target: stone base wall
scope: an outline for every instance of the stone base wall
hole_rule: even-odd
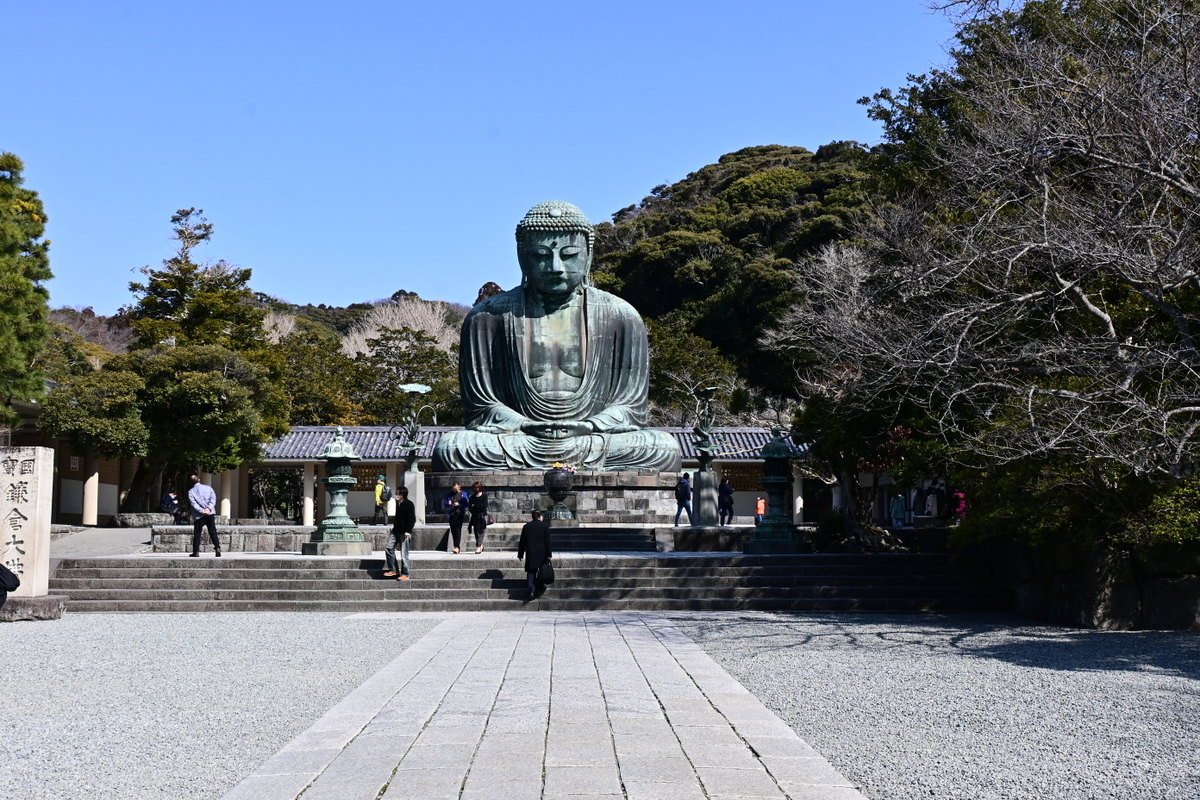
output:
[[[37,620],[59,620],[63,614],[69,597],[63,595],[41,595],[32,597],[25,597],[9,596],[6,601],[0,601],[0,622],[30,621]]]
[[[316,526],[284,525],[249,525],[229,526],[218,523],[217,531],[222,550],[230,552],[283,552],[298,553],[316,530]],[[163,525],[152,528],[152,550],[156,552],[179,553],[190,553],[193,539],[193,528],[189,525]],[[382,550],[385,545],[390,525],[359,526],[373,550]],[[212,552],[212,546],[205,529],[201,537],[201,552]],[[434,531],[429,531],[427,535],[432,538]]]
[[[136,512],[134,513],[119,513],[111,516],[108,521],[109,527],[126,528],[142,528],[160,525],[170,525],[173,521],[173,517],[170,513],[154,512]]]
[[[582,524],[649,527],[673,523],[676,506],[673,489],[680,473],[645,471],[595,471],[575,473],[573,495],[566,503],[576,514],[576,522]],[[489,512],[497,523],[525,523],[534,508],[548,509],[552,504],[543,484],[544,471],[481,471],[426,474],[426,519],[430,524],[445,523],[441,502],[455,482],[469,492],[475,481],[482,483],[489,499]]]
[[[1009,542],[987,543],[969,553],[1007,595],[1010,607],[1018,613],[1053,624],[1116,630],[1143,629],[1200,629],[1200,542],[1128,548],[1106,544],[1054,543],[1037,546]]]
[[[218,537],[223,552],[286,553],[300,554],[304,543],[309,542],[316,526],[226,526],[218,525]],[[192,527],[171,525],[152,528],[152,551],[160,553],[188,554],[192,551]],[[412,550],[445,550],[447,546],[447,525],[442,524],[419,526],[414,531],[411,546]],[[385,547],[391,526],[376,525],[359,526],[372,550],[381,551]],[[212,553],[212,546],[205,530],[202,535],[201,552]],[[474,547],[474,540],[464,525],[463,534],[464,546]],[[519,531],[519,525],[504,526],[515,537]],[[494,536],[501,528],[488,529]]]

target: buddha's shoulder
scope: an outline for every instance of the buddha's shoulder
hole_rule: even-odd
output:
[[[490,296],[476,304],[467,314],[468,319],[476,317],[502,316],[513,313],[520,308],[521,295],[522,291],[521,286],[517,288]]]
[[[519,287],[491,296],[477,304],[468,312],[467,319],[474,319],[477,323],[487,318],[492,318],[524,313],[524,288]],[[640,321],[641,317],[631,304],[616,295],[587,285],[585,289],[588,305],[603,307],[611,313]]]
[[[602,305],[624,316],[631,316],[640,320],[640,316],[636,310],[630,303],[614,294],[588,285],[585,289],[589,305]]]

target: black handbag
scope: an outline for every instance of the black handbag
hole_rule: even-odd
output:
[[[551,563],[547,560],[540,568],[538,574],[538,582],[543,585],[549,585],[554,583],[555,579],[554,569]]]

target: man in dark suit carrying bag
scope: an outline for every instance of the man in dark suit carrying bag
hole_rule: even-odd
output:
[[[542,518],[544,513],[540,510],[533,510],[532,520],[523,526],[518,546],[517,559],[523,559],[527,578],[528,595],[527,600],[534,600],[544,588],[538,578],[541,568],[550,562],[552,555],[550,527]]]

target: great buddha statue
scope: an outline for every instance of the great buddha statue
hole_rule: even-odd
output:
[[[588,285],[594,245],[594,229],[578,208],[569,203],[555,201],[536,204],[516,227],[517,253],[523,276],[521,286],[480,301],[467,315],[461,331],[460,381],[466,429],[445,434],[433,452],[434,471],[545,469],[558,462],[595,470],[644,469],[675,471],[681,467],[681,455],[676,439],[664,432],[647,428],[648,354],[645,326],[637,312],[624,300]]]

